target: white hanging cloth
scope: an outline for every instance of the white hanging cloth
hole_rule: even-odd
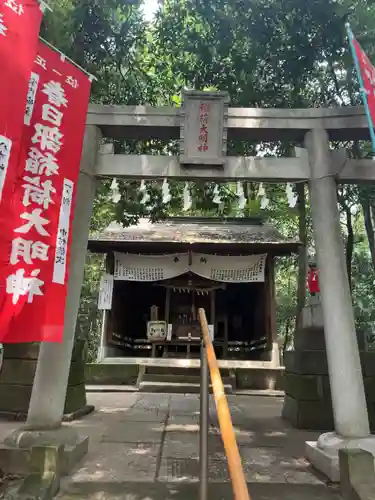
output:
[[[230,282],[234,283],[247,282],[265,282],[265,272],[266,254],[262,254],[242,256],[225,256],[195,253],[188,253],[161,255],[148,255],[126,254],[115,252],[114,280],[119,280],[148,282],[165,280],[182,275],[189,271],[199,276],[223,283]],[[173,287],[177,290],[183,291],[184,287]]]
[[[189,186],[188,182],[186,182],[184,187],[183,196],[183,211],[189,211],[192,205],[192,200]]]
[[[111,193],[111,198],[114,203],[118,203],[121,199],[121,194],[119,190],[119,185],[115,177],[112,182],[110,187],[112,194]]]
[[[244,190],[242,182],[238,181],[237,182],[237,188],[236,192],[238,199],[238,205],[240,210],[242,211],[244,210],[246,206],[247,200],[244,193]]]
[[[293,209],[296,205],[298,200],[298,196],[294,193],[293,188],[291,183],[287,183],[286,188],[286,193],[289,207]]]
[[[161,255],[147,255],[127,254],[115,252],[114,280],[119,280],[148,282],[169,279],[185,274],[189,269],[189,253]]]
[[[162,202],[163,204],[167,204],[170,202],[172,197],[170,191],[168,180],[166,178],[163,180],[162,189]]]
[[[265,278],[265,266],[267,254],[240,256],[227,256],[206,254],[192,253],[191,259],[190,271],[197,275],[214,281],[238,283],[243,282],[264,282]]]

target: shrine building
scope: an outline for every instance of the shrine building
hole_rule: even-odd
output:
[[[91,237],[88,245],[89,251],[106,254],[106,275],[102,281],[98,307],[103,309],[102,335],[99,361],[104,363],[123,359],[132,362],[146,363],[151,358],[191,359],[199,358],[200,336],[198,309],[205,308],[213,337],[215,350],[219,360],[247,360],[279,362],[277,349],[275,282],[275,258],[298,251],[298,241],[285,238],[272,226],[257,218],[215,218],[176,217],[154,224],[142,219],[137,226],[124,228],[114,223],[102,232]]]

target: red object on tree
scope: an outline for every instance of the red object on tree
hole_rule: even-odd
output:
[[[310,294],[320,293],[318,271],[317,269],[310,269],[308,273],[308,278],[307,283],[308,281],[308,289]]]
[[[0,342],[61,342],[63,337],[64,313],[67,290],[69,255],[71,240],[71,230],[86,118],[91,85],[90,78],[60,54],[40,42],[36,59],[30,79],[23,136],[20,150],[18,169],[12,208],[4,207],[12,225],[12,235],[8,243],[0,246],[1,262],[7,261],[5,268],[0,271]]]

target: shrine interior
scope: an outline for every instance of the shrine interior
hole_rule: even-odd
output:
[[[151,320],[160,320],[172,324],[173,338],[186,337],[190,333],[194,338],[194,331],[199,337],[198,308],[205,308],[209,324],[214,324],[214,345],[218,358],[233,359],[256,360],[262,359],[267,345],[268,328],[267,324],[266,283],[219,283],[189,273],[170,280],[157,282],[115,281],[112,308],[108,319],[107,338],[108,345],[116,346],[118,354],[127,357],[151,357],[152,347],[147,338],[147,322]],[[167,357],[187,357],[186,347],[169,342]],[[192,343],[189,353],[190,358],[199,357],[199,343]],[[165,349],[156,349],[155,357],[166,356]]]

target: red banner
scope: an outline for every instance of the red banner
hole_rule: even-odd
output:
[[[9,218],[4,211],[3,205],[11,203],[20,151],[20,146],[24,124],[24,117],[28,88],[29,77],[37,51],[39,31],[43,13],[37,0],[0,0],[0,65],[1,69],[0,86],[0,218],[1,235],[0,245],[10,245],[12,229]],[[0,259],[0,267],[4,268],[6,262]]]
[[[368,57],[359,44],[353,36],[352,41],[358,63],[363,85],[363,90],[367,97],[367,103],[371,117],[372,121],[372,128],[375,124],[375,69]]]
[[[12,221],[13,233],[10,249],[4,256],[0,246],[0,256],[7,261],[6,272],[1,274],[0,342],[35,342],[40,341],[61,342],[63,334],[65,301],[66,300],[71,229],[86,117],[91,84],[89,77],[68,61],[61,55],[40,42],[38,52],[30,80],[23,137],[12,213],[6,214]]]

